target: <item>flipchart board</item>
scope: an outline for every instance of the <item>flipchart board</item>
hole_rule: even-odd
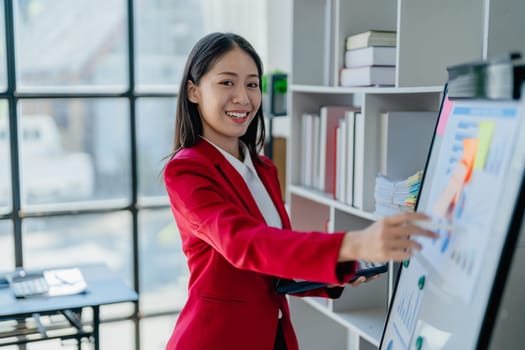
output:
[[[391,301],[380,346],[381,350],[415,349],[420,350],[451,349],[484,349],[489,347],[501,306],[505,289],[521,229],[525,196],[523,186],[525,162],[525,100],[488,100],[450,99],[445,89],[416,210],[432,216],[439,238],[434,240],[425,238],[418,239],[424,248],[401,265],[394,294]]]

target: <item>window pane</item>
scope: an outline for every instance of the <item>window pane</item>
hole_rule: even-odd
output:
[[[15,23],[17,55],[18,83],[20,87],[65,86],[116,86],[121,90],[127,83],[127,64],[126,23],[127,19],[126,0],[16,0],[15,5]]]
[[[141,304],[141,308],[144,313],[180,309],[186,300],[187,294],[188,271],[185,257],[182,251],[179,233],[170,210],[142,210],[139,217],[140,247]]]
[[[15,265],[14,248],[13,229],[12,222],[7,220],[1,220],[0,223],[0,271],[10,271],[14,269]]]
[[[204,26],[202,4],[202,0],[176,0],[142,1],[136,0],[135,4],[136,46],[137,51],[136,68],[137,84],[142,85],[160,84],[179,85],[186,58],[193,45],[204,33]]]
[[[171,334],[177,318],[177,314],[172,316],[150,318],[145,318],[141,320],[141,349],[148,350],[164,350]]]
[[[4,0],[0,0],[0,91],[5,91],[7,87],[6,54],[5,28],[4,5]]]
[[[131,286],[132,275],[131,270],[131,236],[131,217],[128,212],[117,212],[117,213],[62,216],[24,219],[22,228],[23,236],[23,243],[24,265],[29,268],[44,268],[51,265],[56,266],[72,266],[81,264],[104,263]]]
[[[103,350],[134,350],[135,348],[134,341],[135,337],[134,326],[130,320],[125,322],[121,322],[109,323],[101,324],[100,331],[100,349]],[[146,348],[142,350],[150,350]]]
[[[27,205],[47,203],[67,203],[91,200],[106,200],[115,199],[129,201],[131,196],[130,173],[130,148],[129,105],[125,99],[40,99],[21,102],[21,120],[20,124],[22,189],[22,196]]]
[[[175,114],[176,102],[175,98],[162,98],[146,99],[144,98],[137,101],[137,132],[138,154],[138,164],[139,196],[143,197],[148,196],[166,196],[162,174],[162,170],[165,163],[164,159],[170,152],[173,146],[173,141],[175,121]]]
[[[8,114],[7,100],[0,100],[0,213],[4,213],[10,210],[11,206],[11,175],[10,152],[9,122]]]

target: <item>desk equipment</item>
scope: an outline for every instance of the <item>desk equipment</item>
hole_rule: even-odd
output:
[[[394,294],[391,301],[380,345],[380,350],[469,349],[486,349],[493,342],[491,338],[497,322],[504,288],[509,284],[509,273],[523,221],[525,190],[523,182],[525,171],[525,99],[522,94],[521,100],[504,99],[494,100],[471,98],[461,95],[461,99],[454,99],[445,88],[441,108],[424,174],[421,191],[416,210],[432,216],[438,222],[427,226],[440,235],[439,239],[417,238],[423,249],[401,265]],[[496,349],[513,348],[512,340],[508,339],[492,348]],[[523,297],[513,299],[515,307],[523,309]]]
[[[78,268],[56,269],[52,269],[34,272],[26,272],[23,268],[19,268],[14,272],[7,276],[8,283],[16,298],[40,297],[45,296],[49,297],[78,294],[86,291],[87,285],[81,272]]]
[[[22,345],[30,342],[53,339],[75,339],[79,350],[81,348],[81,339],[87,339],[93,342],[93,349],[98,350],[100,346],[99,337],[100,313],[100,306],[105,305],[128,302],[136,302],[138,298],[137,293],[130,288],[104,265],[85,265],[77,268],[85,280],[86,292],[69,295],[48,296],[48,294],[27,298],[16,298],[11,288],[0,288],[0,347],[11,345]],[[60,276],[78,277],[74,269],[68,268],[62,269],[47,269],[36,273],[43,277],[44,271],[60,272]],[[84,308],[91,309],[92,313],[92,320],[86,320],[81,316]],[[68,280],[71,284],[74,280]]]
[[[49,290],[49,286],[45,278],[43,273],[27,273],[23,270],[18,270],[8,278],[9,286],[13,292],[16,298],[24,298],[43,295],[47,294]]]

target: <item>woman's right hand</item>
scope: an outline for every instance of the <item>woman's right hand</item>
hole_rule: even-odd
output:
[[[431,238],[438,238],[439,236],[433,232],[414,225],[413,222],[417,220],[428,220],[429,216],[419,213],[408,212],[384,218],[377,221],[368,227],[362,230],[347,232],[341,244],[338,261],[365,260],[376,262],[385,262],[391,260],[398,261],[402,261],[411,257],[413,250],[421,250],[421,245],[410,237],[416,236],[423,236]]]

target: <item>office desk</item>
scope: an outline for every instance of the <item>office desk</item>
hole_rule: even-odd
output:
[[[87,284],[87,292],[78,295],[47,297],[36,297],[25,299],[16,299],[9,288],[0,289],[0,321],[33,318],[38,328],[40,334],[39,338],[17,337],[18,341],[8,344],[23,344],[28,342],[51,339],[69,339],[73,338],[78,340],[78,345],[80,349],[80,339],[86,337],[93,337],[95,350],[99,350],[99,344],[100,306],[118,303],[137,301],[138,297],[135,291],[130,288],[118,277],[105,266],[106,265],[96,265],[78,266],[82,273]],[[77,331],[76,333],[49,337],[45,328],[39,321],[41,315],[55,315],[62,314]],[[92,326],[90,330],[86,323],[85,325],[74,311],[83,308],[91,308],[93,312]],[[3,332],[0,328],[0,340],[8,336],[13,337],[9,332]]]

